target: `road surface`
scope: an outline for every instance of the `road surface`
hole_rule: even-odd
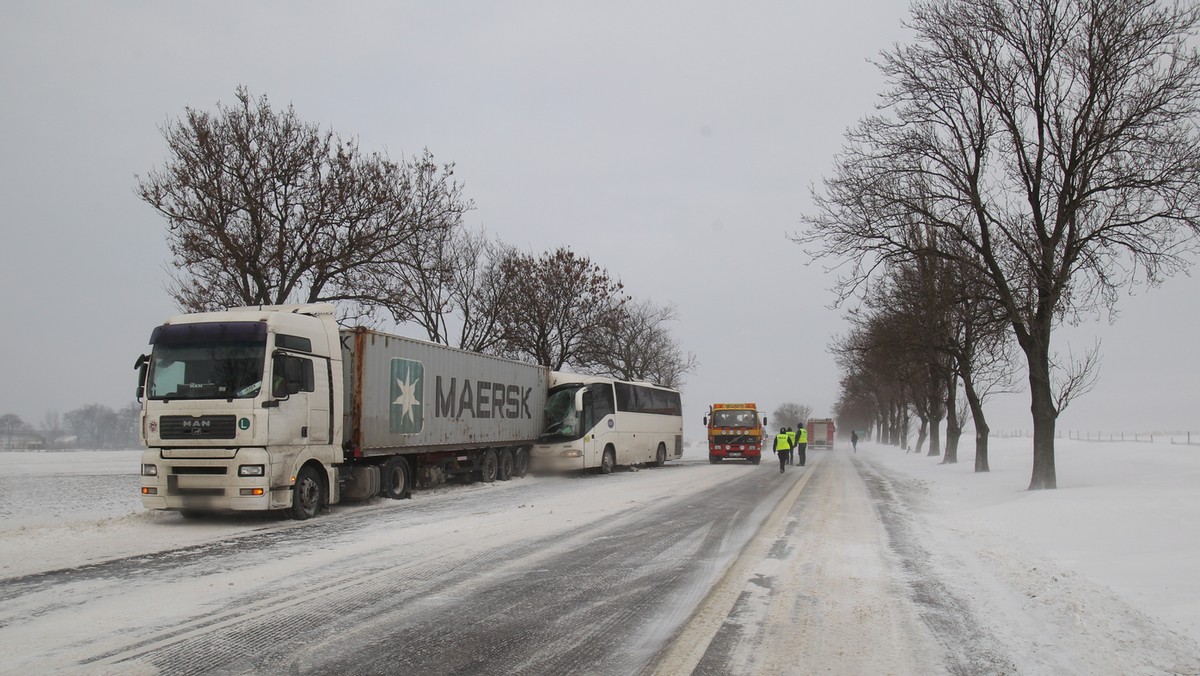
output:
[[[187,541],[206,528],[216,534],[203,542],[0,579],[0,672],[43,672],[199,674],[261,673],[586,674],[985,673],[1013,671],[1002,646],[977,623],[970,606],[941,585],[925,564],[928,556],[905,506],[905,485],[856,455],[810,451],[808,468],[790,467],[782,474],[769,458],[759,466],[691,460],[604,476],[545,477],[418,492],[413,500],[338,506],[310,522],[290,522],[257,515],[198,523],[167,514],[141,525],[160,542],[165,528]]]

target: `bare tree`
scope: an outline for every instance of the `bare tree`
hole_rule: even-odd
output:
[[[99,404],[91,404],[67,412],[62,416],[65,430],[76,437],[75,448],[96,449],[122,447],[127,447],[128,434],[123,429],[120,414],[107,406]]]
[[[204,310],[242,304],[277,304],[289,302],[343,301],[343,311],[366,316],[382,308],[406,320],[415,314],[412,279],[443,271],[413,254],[423,250],[428,239],[443,238],[471,206],[453,178],[453,165],[437,165],[428,151],[407,162],[395,162],[381,155],[361,153],[357,145],[301,121],[293,109],[274,111],[265,96],[253,101],[246,88],[237,89],[237,104],[209,113],[187,108],[185,118],[162,129],[171,156],[167,163],[138,182],[137,194],[168,220],[167,235],[176,270],[171,294],[182,309]]]
[[[481,231],[477,233],[465,232],[458,236],[451,277],[450,298],[459,323],[458,346],[464,349],[483,352],[495,352],[503,342],[502,312],[509,302],[515,286],[512,278],[504,274],[501,263],[515,253],[512,247],[497,240],[490,239]]]
[[[678,320],[678,309],[672,304],[659,306],[650,301],[627,301],[613,311],[618,314],[618,321],[591,334],[586,347],[589,372],[627,380],[642,380],[677,389],[682,385],[684,375],[694,371],[698,360],[692,352],[685,353],[671,334],[667,324]]]
[[[795,428],[802,424],[806,424],[812,414],[812,410],[811,406],[789,401],[782,403],[773,410],[771,421],[772,426],[779,427],[788,427]]]
[[[842,256],[852,262],[841,281],[844,292],[857,286],[880,265],[920,254],[948,257],[976,271],[1003,310],[1026,360],[1034,431],[1031,489],[1055,488],[1054,438],[1057,415],[1051,334],[1061,322],[1101,308],[1113,308],[1119,287],[1141,282],[1154,283],[1187,267],[1196,251],[1196,235],[1200,230],[1200,137],[1194,124],[1200,113],[1200,58],[1189,42],[1200,19],[1200,8],[1145,0],[921,0],[913,5],[911,26],[917,42],[885,53],[880,67],[890,84],[881,115],[864,119],[849,135],[849,142],[818,199],[818,214],[805,218],[809,230],[797,240],[819,245],[813,255]],[[937,230],[950,247],[916,248],[903,237],[914,217]]]
[[[3,434],[4,443],[3,448],[8,448],[10,449],[14,447],[14,436],[20,434],[24,433],[30,429],[29,425],[17,414],[8,413],[0,415],[0,430]]]
[[[580,371],[593,366],[588,357],[587,342],[598,333],[615,331],[621,316],[620,310],[625,300],[620,282],[613,280],[605,269],[564,247],[538,256],[511,252],[500,264],[500,271],[510,286],[507,300],[502,307],[498,318],[503,337],[501,351],[558,370],[568,365]]]

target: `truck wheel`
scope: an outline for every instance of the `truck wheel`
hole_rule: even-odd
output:
[[[513,478],[523,478],[528,473],[529,467],[529,454],[527,449],[523,448],[519,448],[514,453],[514,457]]]
[[[498,471],[497,478],[502,481],[507,481],[512,478],[514,470],[514,460],[512,451],[508,448],[503,448],[498,455]]]
[[[380,494],[391,499],[405,499],[411,497],[410,469],[407,460],[401,456],[392,456],[383,466],[381,473],[381,485]]]
[[[481,480],[486,483],[490,483],[496,480],[498,472],[498,460],[497,455],[494,449],[487,449],[483,454],[479,471]]]
[[[610,474],[614,472],[616,467],[615,458],[615,450],[610,445],[604,449],[602,456],[601,464],[599,468],[599,473],[604,474]]]
[[[750,461],[753,465],[757,465],[760,464],[761,459],[760,455],[755,457],[750,457]]]
[[[305,465],[299,472],[293,490],[293,505],[285,511],[290,518],[298,520],[306,520],[315,517],[324,501],[325,487],[318,472],[313,467]]]
[[[662,467],[665,465],[667,454],[665,444],[660,442],[654,463],[655,467]]]
[[[720,463],[723,459],[723,457],[710,455],[709,458],[710,464],[716,464]]]

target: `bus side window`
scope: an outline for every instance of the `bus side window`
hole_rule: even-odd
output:
[[[615,412],[613,397],[612,386],[606,383],[592,383],[588,389],[591,397],[594,414],[593,423],[599,422],[606,416]]]

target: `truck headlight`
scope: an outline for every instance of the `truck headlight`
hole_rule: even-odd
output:
[[[141,476],[158,476],[156,465],[152,464],[141,464]]]
[[[265,475],[265,466],[260,464],[256,465],[240,465],[238,468],[238,476],[243,477],[261,477]]]

